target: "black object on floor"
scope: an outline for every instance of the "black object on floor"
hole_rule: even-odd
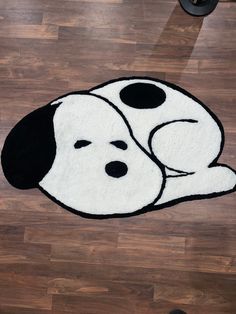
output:
[[[179,309],[174,309],[176,310],[172,310],[169,314],[187,314],[187,313]]]
[[[204,16],[210,14],[216,7],[219,1],[220,0],[179,0],[182,7],[186,12],[192,15],[197,16]]]

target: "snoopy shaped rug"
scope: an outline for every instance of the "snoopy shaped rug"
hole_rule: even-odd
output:
[[[111,81],[86,91],[72,92],[57,99],[25,116],[11,131],[7,137],[2,151],[1,160],[4,173],[10,184],[19,189],[38,188],[55,202],[75,213],[90,218],[102,218],[128,216],[166,207],[182,201],[213,197],[234,191],[236,184],[236,172],[227,166],[216,162],[223,149],[224,139],[223,128],[219,120],[204,104],[184,90],[170,83],[146,77],[130,77]]]

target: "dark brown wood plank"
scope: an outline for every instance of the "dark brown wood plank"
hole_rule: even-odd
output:
[[[0,38],[21,38],[42,39],[57,39],[58,35],[58,30],[57,26],[53,25],[2,25],[0,29]]]
[[[233,258],[229,256],[195,255],[191,253],[187,254],[182,253],[182,254],[167,248],[165,252],[163,253],[159,251],[141,249],[136,247],[132,249],[115,249],[104,247],[99,247],[91,246],[87,247],[81,246],[67,246],[53,245],[52,248],[52,256],[51,254],[52,261],[66,261],[68,256],[70,256],[70,260],[75,262],[76,261],[84,263],[89,263],[109,265],[150,268],[157,267],[157,268],[170,269],[206,272],[217,272],[222,273],[227,272],[236,273],[235,267],[231,266]],[[148,256],[148,258],[143,258],[144,256]]]
[[[41,243],[66,245],[82,245],[86,246],[90,245],[94,246],[117,247],[117,243],[118,237],[117,232],[110,232],[103,230],[98,231],[97,228],[91,229],[87,228],[86,233],[83,227],[81,231],[77,226],[70,226],[61,228],[56,225],[50,228],[49,230],[47,226],[37,227],[26,227],[25,232],[24,241],[32,243]]]
[[[30,308],[23,308],[11,306],[2,306],[0,305],[1,314],[32,314],[32,309]],[[51,310],[39,310],[34,308],[33,311],[34,314],[50,314],[51,312]]]
[[[52,297],[46,293],[48,279],[46,278],[35,276],[25,276],[17,275],[9,273],[0,274],[1,279],[0,288],[0,302],[1,306],[13,306],[19,308],[26,308],[36,309],[43,309],[50,310],[52,306]],[[14,285],[14,294],[12,288]]]
[[[81,297],[88,296],[96,298],[104,297],[111,298],[125,298],[129,294],[131,298],[146,299],[153,299],[153,285],[149,284],[141,284],[129,283],[128,281],[124,282],[109,281],[99,280],[67,279],[63,278],[57,278],[48,282],[48,295],[58,295],[79,296]]]
[[[37,244],[25,243],[16,241],[12,242],[13,241],[2,240],[0,243],[0,263],[18,263],[16,262],[22,263],[35,262],[39,261],[43,263],[49,260],[50,256],[51,247],[47,244],[43,245],[44,244]]]
[[[105,297],[101,298],[91,298],[87,296],[85,297],[74,296],[54,295],[53,298],[53,313],[63,314],[68,313],[72,314],[80,312],[81,313],[98,314],[96,313],[102,314],[106,314],[110,312],[116,314],[124,314],[135,313],[136,308],[134,304],[132,299],[120,298],[109,298]]]
[[[0,10],[0,23],[1,27],[4,24],[9,25],[13,24],[24,25],[38,25],[42,24],[43,15],[43,11],[33,11],[35,10],[29,11],[23,10],[19,10],[15,9],[17,10]]]

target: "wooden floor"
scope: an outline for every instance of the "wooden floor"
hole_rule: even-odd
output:
[[[236,314],[236,193],[209,200],[188,202],[163,210],[145,214],[134,218],[112,219],[103,221],[89,220],[75,216],[53,203],[37,190],[22,191],[13,189],[0,174],[0,314],[166,314],[174,308],[180,308],[190,314]],[[11,128],[24,115],[66,92],[88,88],[107,80],[121,76],[147,75],[177,83],[205,102],[218,116],[224,124],[226,138],[225,148],[220,160],[236,168],[236,1],[222,1],[213,14],[204,19],[191,17],[184,13],[176,0],[0,0],[0,146]]]

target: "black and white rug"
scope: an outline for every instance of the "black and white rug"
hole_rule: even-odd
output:
[[[104,218],[134,215],[176,204],[182,201],[213,197],[235,191],[236,173],[228,166],[216,163],[223,149],[224,141],[223,127],[218,119],[204,104],[184,90],[172,84],[151,78],[141,77],[115,79],[87,91],[75,92],[62,96],[27,115],[13,128],[7,137],[1,155],[3,171],[8,181],[15,187],[21,189],[38,188],[55,202],[68,209],[83,216],[93,218]]]

